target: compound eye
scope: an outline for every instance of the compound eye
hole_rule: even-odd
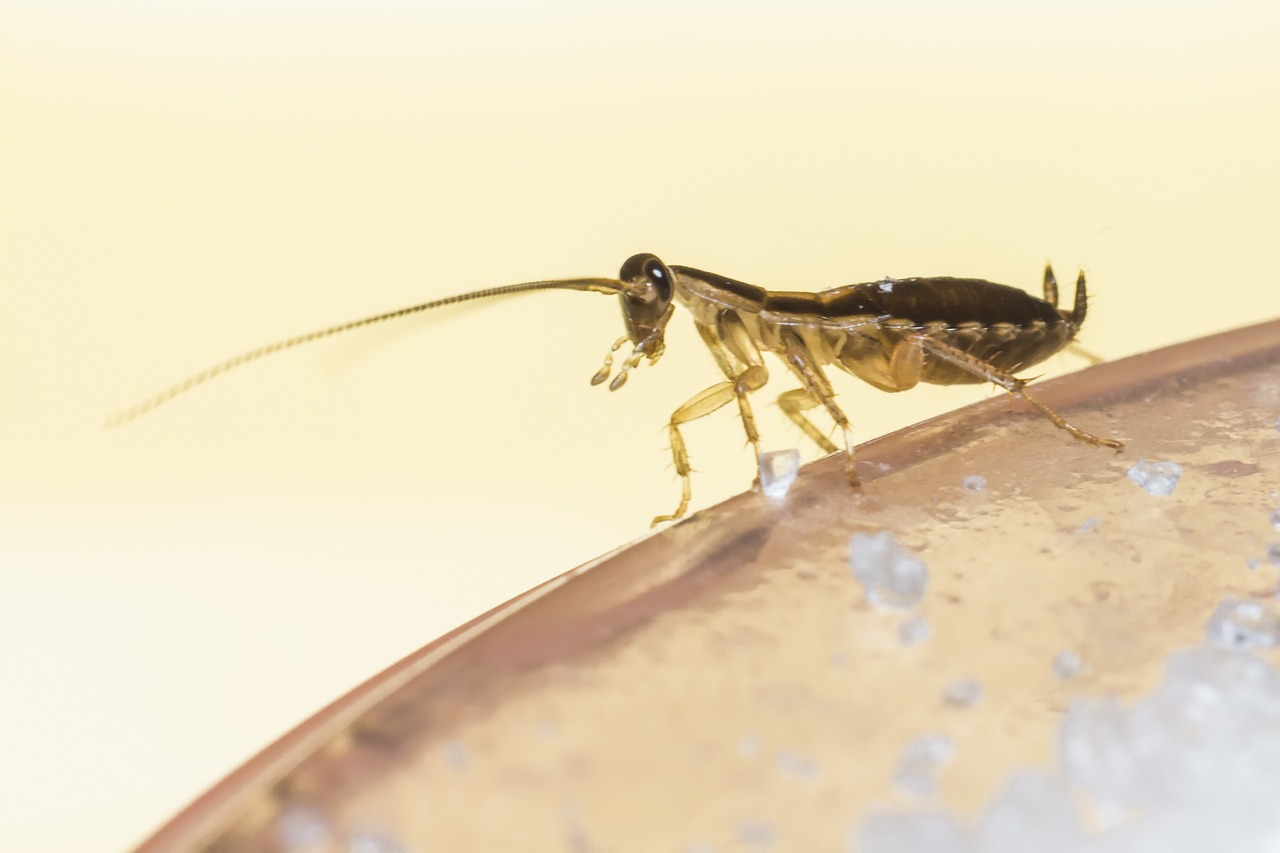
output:
[[[671,297],[671,277],[670,272],[664,263],[656,257],[651,257],[644,266],[644,274],[648,281],[653,284],[661,301],[668,301]]]
[[[621,268],[620,277],[622,281],[636,284],[644,282],[653,288],[653,295],[660,301],[664,303],[670,300],[672,295],[672,275],[669,268],[656,256],[648,253],[641,253],[628,258]],[[646,295],[643,301],[650,301]]]

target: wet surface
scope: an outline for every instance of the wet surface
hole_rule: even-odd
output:
[[[926,734],[944,736],[955,750],[936,770],[937,801],[962,812],[973,812],[1015,765],[1049,763],[1053,731],[1072,695],[1079,693],[1131,696],[1152,687],[1169,652],[1197,642],[1222,599],[1268,599],[1276,593],[1275,568],[1265,563],[1280,477],[1280,322],[1101,366],[1036,388],[1041,398],[1084,429],[1128,442],[1123,455],[1077,443],[1021,403],[998,397],[870,443],[860,450],[866,493],[851,495],[837,456],[807,466],[781,504],[747,493],[557,579],[444,638],[370,681],[277,743],[161,831],[152,845],[247,850],[471,850],[833,850],[872,805],[917,801],[893,785],[906,744]],[[922,602],[905,610],[872,606],[849,570],[849,537],[888,530],[930,573]],[[1177,463],[1182,472],[1170,494],[1152,494],[1126,474],[1140,460]],[[949,700],[958,682],[981,685],[972,703]]]

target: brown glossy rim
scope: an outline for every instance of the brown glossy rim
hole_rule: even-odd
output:
[[[417,680],[442,684],[474,658],[519,667],[574,654],[664,610],[684,596],[669,573],[663,579],[647,583],[644,576],[653,574],[662,530],[546,582],[447,633],[357,686],[275,741],[206,792],[140,845],[143,852],[194,848],[207,841],[310,756],[384,700]],[[1140,395],[1166,382],[1198,380],[1259,361],[1280,359],[1280,324],[1278,320],[1180,344],[1092,368],[1034,386],[1037,397],[1064,411],[1091,408]],[[966,429],[994,416],[1010,417],[1003,394],[878,438],[860,446],[860,459],[875,460],[862,479],[870,481],[948,450],[964,440]],[[572,596],[566,586],[572,580],[592,578],[591,570],[611,561],[608,588],[598,583],[575,584]],[[839,473],[840,459],[832,456],[808,465],[806,477]],[[722,511],[742,511],[745,494],[719,505]],[[546,612],[554,610],[556,629],[548,634]],[[700,516],[720,515],[709,509],[682,523],[697,523]],[[562,590],[551,602],[549,594]]]

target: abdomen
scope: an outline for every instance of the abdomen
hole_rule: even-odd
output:
[[[1013,373],[1040,362],[1062,349],[1074,338],[1076,327],[1050,303],[1012,287],[976,279],[932,278],[893,280],[854,285],[821,294],[829,312],[851,311],[876,320],[854,330],[841,348],[837,361],[843,369],[887,391],[903,390],[894,386],[888,361],[897,345],[912,336],[923,334],[940,340],[1002,372]],[[985,383],[985,378],[926,352],[919,377],[920,382],[940,385]]]

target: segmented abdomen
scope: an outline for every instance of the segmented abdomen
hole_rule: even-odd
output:
[[[845,315],[877,316],[877,322],[860,328],[847,339],[839,354],[841,367],[886,390],[895,390],[888,361],[897,345],[909,337],[921,334],[933,337],[1004,372],[1014,373],[1042,361],[1065,347],[1075,335],[1076,327],[1049,303],[1016,288],[976,279],[935,278],[892,280],[851,286],[817,294],[827,310]],[[974,384],[986,381],[983,377],[926,351],[918,381],[937,385]]]

